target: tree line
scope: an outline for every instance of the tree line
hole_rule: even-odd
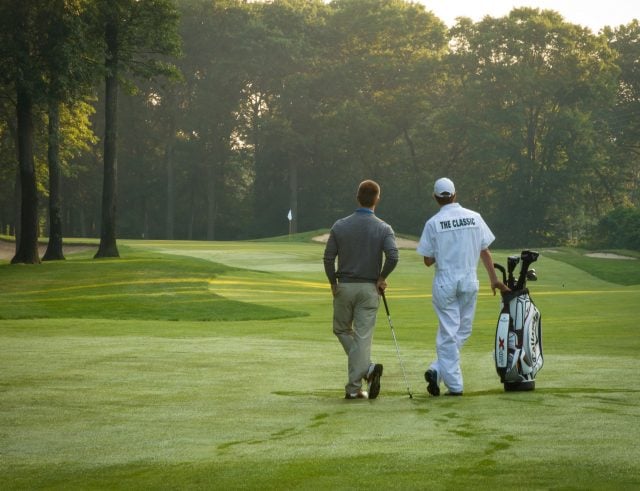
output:
[[[501,18],[486,17],[478,23],[461,17],[451,29],[422,5],[398,0],[278,0],[267,2],[224,0],[11,0],[0,5],[0,233],[16,234],[16,262],[39,262],[35,241],[40,234],[50,237],[45,259],[62,258],[62,236],[100,237],[99,257],[118,256],[116,237],[219,240],[257,238],[328,227],[354,207],[354,191],[361,180],[372,177],[383,185],[379,215],[401,233],[418,235],[426,218],[435,211],[431,188],[436,177],[452,177],[464,205],[482,212],[503,247],[572,243],[592,239],[617,216],[638,216],[640,173],[640,26],[637,20],[595,33],[549,10],[518,8]]]

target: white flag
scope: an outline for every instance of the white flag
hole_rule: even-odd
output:
[[[292,219],[292,213],[291,209],[290,209],[287,216],[288,220],[291,221]]]

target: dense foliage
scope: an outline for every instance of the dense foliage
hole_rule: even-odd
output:
[[[254,238],[329,227],[335,219],[353,210],[357,182],[370,177],[382,183],[382,201],[377,213],[399,232],[418,235],[425,219],[437,209],[430,195],[434,179],[446,174],[456,182],[461,203],[484,214],[502,246],[558,244],[588,240],[598,221],[617,206],[637,211],[640,201],[640,24],[636,21],[597,33],[567,22],[554,11],[518,7],[503,18],[462,19],[451,29],[421,5],[398,0],[278,0],[266,3],[235,0],[175,0],[183,55],[177,57],[174,39],[153,26],[174,23],[170,1],[145,1],[150,10],[126,41],[127,70],[119,75],[126,88],[118,100],[117,236],[134,238],[219,239]],[[64,76],[63,114],[81,111],[78,118],[62,118],[62,224],[65,236],[100,236],[105,92],[95,77],[92,91],[71,91],[66,86],[86,84],[83,70],[74,78]],[[0,78],[0,227],[13,234],[16,226],[16,126],[12,79]],[[47,234],[47,179],[45,134],[48,117],[46,101],[34,100],[35,155],[38,183],[41,233]],[[91,9],[102,1],[72,2],[90,37]],[[67,50],[96,51],[94,45],[70,39]],[[149,54],[150,47],[167,45],[150,63],[132,53]],[[15,56],[9,43],[0,52],[0,66],[8,64]],[[182,77],[156,76],[173,64]],[[90,114],[99,145],[85,123]],[[53,72],[56,63],[32,70]],[[137,7],[139,3],[118,0],[120,6]],[[71,75],[76,67],[61,63]],[[4,10],[23,2],[8,2]]]
[[[640,250],[640,209],[636,208],[623,207],[619,207],[606,214],[599,222],[591,239],[591,243],[596,247],[602,247],[618,249],[623,249]]]

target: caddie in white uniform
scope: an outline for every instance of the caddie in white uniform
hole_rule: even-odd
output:
[[[455,184],[447,177],[436,180],[434,187],[434,197],[440,206],[440,211],[426,222],[416,251],[424,257],[424,262],[427,267],[435,264],[435,272],[432,289],[432,302],[439,321],[436,343],[437,358],[425,373],[428,393],[435,397],[441,393],[439,385],[442,381],[449,391],[445,395],[463,395],[463,380],[460,364],[460,350],[471,334],[479,285],[477,277],[477,265],[480,257],[488,273],[492,290],[509,291],[508,287],[498,280],[493,264],[492,256],[488,248],[495,238],[479,213],[464,208],[456,202]]]

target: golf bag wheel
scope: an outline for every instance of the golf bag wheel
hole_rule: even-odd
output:
[[[504,387],[505,392],[526,391],[531,391],[535,389],[535,381],[525,381],[521,382],[513,382],[509,383],[505,382]]]

